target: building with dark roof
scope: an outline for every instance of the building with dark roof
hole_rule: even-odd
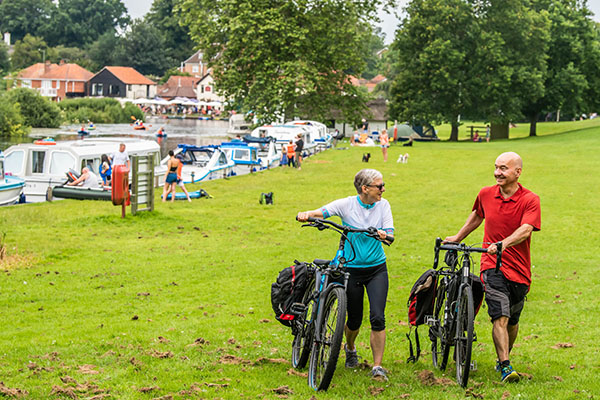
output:
[[[157,92],[157,84],[131,67],[109,66],[105,67],[91,78],[88,83],[88,95],[93,97],[97,96],[133,99],[142,98],[152,98],[156,96]]]

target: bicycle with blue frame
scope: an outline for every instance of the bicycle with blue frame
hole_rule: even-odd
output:
[[[447,266],[440,267],[438,274],[441,278],[435,295],[434,315],[425,317],[425,323],[430,326],[429,335],[432,345],[432,363],[441,370],[445,370],[449,357],[450,347],[454,346],[454,355],[456,366],[456,380],[463,387],[467,386],[470,370],[475,369],[476,364],[471,362],[472,344],[474,340],[474,321],[475,315],[473,293],[471,282],[471,268],[473,264],[471,253],[487,253],[487,248],[481,248],[467,245],[463,243],[448,243],[442,244],[442,239],[437,237],[434,252],[435,252],[433,268],[437,270],[440,250],[446,250],[445,262]],[[502,242],[497,242],[496,272],[501,268]]]
[[[341,348],[345,323],[347,302],[346,291],[349,275],[345,266],[354,260],[344,258],[344,248],[348,242],[355,257],[354,245],[348,237],[348,233],[361,233],[380,241],[388,245],[392,243],[395,238],[388,236],[382,240],[379,236],[376,228],[358,229],[347,226],[343,226],[328,220],[313,218],[308,218],[307,223],[302,227],[314,227],[320,230],[332,229],[341,235],[337,252],[333,260],[316,259],[311,263],[306,263],[314,272],[313,277],[305,292],[301,303],[294,303],[291,308],[291,312],[296,316],[292,325],[292,333],[294,337],[292,344],[292,366],[297,369],[303,369],[309,360],[308,381],[309,385],[316,390],[327,390],[334,375]]]

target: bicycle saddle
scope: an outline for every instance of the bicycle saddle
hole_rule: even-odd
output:
[[[313,264],[320,266],[326,266],[330,264],[331,260],[318,259],[314,259],[316,260],[313,260]]]

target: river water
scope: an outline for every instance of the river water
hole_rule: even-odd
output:
[[[185,119],[166,119],[154,117],[150,117],[145,124],[147,130],[134,130],[132,124],[95,124],[96,129],[91,131],[86,137],[109,137],[114,136],[139,138],[159,142],[162,157],[166,156],[169,150],[176,148],[179,143],[198,145],[218,144],[228,140],[226,133],[228,126],[228,121],[214,121]],[[82,125],[65,125],[57,129],[33,128],[28,137],[0,137],[0,150],[4,150],[12,145],[21,143],[30,142],[41,138],[52,137],[57,141],[76,140],[82,138],[77,133]],[[158,138],[155,133],[162,127],[167,134],[167,138]]]

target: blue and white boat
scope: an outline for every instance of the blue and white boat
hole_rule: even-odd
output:
[[[313,142],[322,150],[326,149],[330,147],[334,137],[330,134],[328,129],[325,124],[316,121],[306,120],[294,120],[292,121],[286,122],[286,125],[296,126],[300,126],[311,132],[311,137]]]
[[[4,155],[0,150],[0,206],[16,204],[20,199],[22,195],[24,188],[25,184],[25,180],[21,178],[14,176],[9,175],[5,175],[4,168]]]
[[[236,175],[265,170],[278,165],[281,157],[281,153],[277,151],[277,147],[274,138],[255,138],[248,135],[244,137],[244,141],[234,141],[221,143],[221,149],[226,153],[227,157],[233,160],[235,164],[235,169],[234,171]]]
[[[181,155],[183,163],[181,174],[181,178],[185,184],[217,179],[229,177],[233,175],[235,165],[234,161],[227,157],[226,153],[218,146],[213,145],[203,146],[199,146],[184,144],[179,144],[174,151],[175,155]],[[161,162],[161,166],[166,167],[170,156],[166,156]]]

